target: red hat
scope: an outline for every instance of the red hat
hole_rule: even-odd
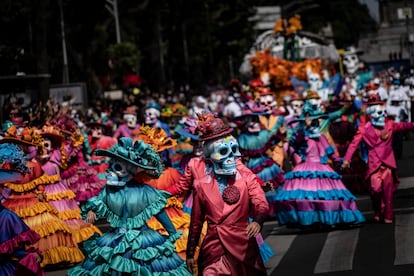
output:
[[[258,89],[260,96],[263,96],[270,95],[274,96],[274,94],[271,90],[270,88],[266,87],[262,87],[258,88]]]
[[[199,141],[205,141],[212,140],[224,137],[228,135],[233,132],[233,128],[232,128],[224,123],[220,118],[215,118],[199,116],[200,123],[197,127],[197,131],[199,136]]]
[[[123,114],[126,114],[137,115],[137,113],[135,107],[131,106],[127,107],[123,112]]]
[[[368,106],[377,105],[384,105],[385,103],[385,102],[381,100],[380,96],[377,94],[373,94],[369,96],[367,103]]]

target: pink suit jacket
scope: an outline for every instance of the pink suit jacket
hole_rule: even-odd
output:
[[[350,161],[353,155],[361,141],[366,142],[368,153],[368,168],[366,174],[366,180],[383,164],[392,169],[395,182],[398,183],[398,179],[396,171],[397,167],[395,158],[392,146],[393,134],[399,131],[408,131],[414,129],[414,123],[408,122],[401,122],[397,123],[391,120],[387,120],[384,127],[382,130],[375,128],[370,121],[360,126],[351,143],[344,157],[344,160]],[[381,138],[380,132],[389,133]]]
[[[196,157],[190,160],[184,174],[175,188],[175,192],[181,193],[186,191],[193,187],[193,205],[192,209],[190,231],[187,248],[187,258],[192,258],[199,240],[204,221],[208,221],[208,229],[201,248],[198,260],[201,270],[208,265],[218,261],[223,254],[229,255],[240,262],[247,263],[249,267],[261,272],[265,272],[255,237],[249,239],[246,232],[250,216],[257,222],[262,225],[267,216],[269,207],[263,191],[258,181],[257,176],[244,166],[240,160],[237,160],[237,166],[238,172],[235,177],[234,185],[240,190],[240,198],[238,202],[232,205],[226,204],[223,200],[219,190],[218,184],[213,172],[206,174],[206,166],[205,159]]]

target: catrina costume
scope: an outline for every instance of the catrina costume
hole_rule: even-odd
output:
[[[184,173],[178,184],[174,186],[174,194],[180,194],[193,188],[193,206],[191,216],[190,230],[187,248],[187,264],[190,270],[194,270],[195,255],[203,228],[205,222],[207,222],[207,231],[200,248],[197,260],[197,268],[200,274],[211,275],[266,275],[266,270],[259,252],[259,247],[255,235],[260,232],[260,228],[268,213],[268,205],[263,191],[255,174],[240,162],[240,154],[237,141],[230,133],[234,130],[226,125],[221,119],[206,116],[198,127],[200,134],[199,139],[204,142],[202,157],[191,158]],[[246,229],[255,229],[251,236],[246,233]],[[253,222],[249,222],[249,216],[252,216]]]
[[[260,122],[260,116],[265,116],[269,115],[265,109],[261,107],[252,105],[250,107],[242,111],[242,115],[235,118],[234,119],[240,130],[240,132],[237,138],[243,162],[246,166],[262,180],[266,198],[269,203],[269,216],[274,216],[274,205],[277,188],[284,183],[284,173],[278,164],[267,153],[268,150],[285,138],[279,131],[284,122],[283,116],[276,116],[277,120],[272,125],[271,129],[263,128]],[[270,187],[266,188],[265,184],[270,185]]]
[[[80,209],[76,200],[74,192],[60,179],[60,168],[62,165],[62,159],[64,159],[64,143],[64,136],[60,133],[59,129],[50,125],[46,125],[40,130],[40,134],[43,138],[43,152],[37,157],[45,174],[49,176],[56,176],[56,181],[47,184],[43,186],[43,198],[48,202],[58,211],[57,215],[70,229],[75,240],[78,244],[87,240],[96,234],[100,235],[101,231],[95,226],[82,220]]]
[[[328,159],[331,158],[338,163],[340,160],[334,153],[334,149],[325,136],[320,133],[320,121],[328,119],[328,115],[321,113],[316,110],[305,110],[299,119],[290,121],[296,125],[289,142],[292,150],[295,165],[293,169],[285,174],[285,183],[278,192],[276,196],[276,214],[279,224],[300,227],[315,225],[359,224],[365,221],[364,217],[357,207],[355,197],[344,185],[341,180],[341,176],[336,172],[332,168],[328,163]]]
[[[183,209],[182,197],[169,197],[164,210],[176,229],[182,232],[182,237],[175,242],[176,251],[185,261],[185,254],[190,222],[190,215],[184,212]],[[140,132],[136,139],[144,141],[146,144],[151,145],[160,156],[163,151],[173,148],[177,145],[176,140],[168,136],[162,128],[152,128],[148,126],[142,126]],[[169,187],[178,182],[181,176],[180,172],[172,167],[164,166],[162,173],[158,178],[149,177],[145,174],[139,174],[134,178],[139,182],[143,182],[158,190],[164,191]],[[161,223],[153,216],[147,223],[149,227],[159,232],[164,235],[168,234],[168,233]]]
[[[35,248],[34,244],[40,240],[40,236],[34,231],[18,216],[13,212],[4,207],[1,203],[2,197],[0,193],[0,275],[36,275],[40,276],[45,274],[40,266],[42,255],[41,251]],[[28,170],[25,160],[25,156],[22,150],[17,145],[6,143],[0,145],[0,185],[7,182],[18,181]]]
[[[177,232],[164,210],[169,193],[154,188],[144,183],[135,181],[132,177],[139,171],[144,171],[156,178],[161,175],[163,168],[159,154],[149,145],[140,140],[135,142],[130,138],[122,137],[117,144],[108,150],[96,150],[96,154],[109,157],[108,179],[105,187],[97,196],[90,199],[83,205],[82,209],[86,217],[93,213],[99,218],[106,218],[112,229],[98,238],[91,241],[85,249],[87,253],[87,258],[83,264],[69,270],[68,275],[119,275],[123,274],[134,275],[192,275],[186,270],[184,262],[175,251],[174,242],[181,237],[181,232]],[[169,235],[162,235],[147,225],[152,216],[156,217],[167,231]]]
[[[101,191],[105,184],[104,180],[99,179],[97,171],[90,165],[86,161],[84,155],[84,145],[85,137],[72,119],[68,117],[60,117],[54,125],[61,130],[62,134],[65,138],[61,162],[61,179],[76,195],[75,200],[81,205],[90,198],[97,195]]]
[[[3,205],[23,219],[25,223],[41,237],[33,246],[42,252],[43,258],[41,266],[63,264],[71,264],[80,262],[84,259],[84,255],[79,248],[74,238],[71,230],[59,216],[59,211],[49,202],[44,197],[44,188],[49,184],[59,181],[59,175],[49,175],[43,171],[41,165],[35,158],[41,150],[43,146],[43,138],[35,129],[26,127],[22,132],[21,135],[17,135],[13,126],[10,126],[4,138],[0,140],[0,143],[12,143],[18,145],[29,157],[27,164],[29,171],[22,179],[5,183],[4,186],[8,192]]]

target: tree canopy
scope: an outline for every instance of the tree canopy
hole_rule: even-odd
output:
[[[103,76],[113,77],[132,72],[141,76],[145,84],[152,89],[161,91],[187,84],[195,88],[203,89],[207,83],[228,83],[230,79],[237,78],[237,70],[258,33],[253,29],[254,23],[248,19],[254,15],[254,6],[273,5],[280,5],[283,12],[282,16],[287,17],[299,12],[305,30],[316,33],[329,22],[333,28],[335,44],[339,48],[357,44],[360,36],[365,33],[375,31],[376,23],[369,15],[368,9],[356,0],[274,1],[232,0],[225,1],[203,0],[152,1],[146,0],[134,1],[118,0],[119,20],[122,44],[116,45],[115,19],[105,6],[107,2],[103,0],[63,0],[59,1],[41,0],[2,0],[0,4],[0,29],[3,35],[0,45],[0,75],[14,75],[18,72],[35,73],[48,71],[51,75],[50,83],[62,83],[63,61],[61,18],[59,7],[60,2],[62,7],[70,82],[86,82],[91,97],[99,97],[100,93],[106,89],[99,80]]]

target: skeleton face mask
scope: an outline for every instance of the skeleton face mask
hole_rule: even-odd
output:
[[[135,167],[125,162],[121,162],[117,160],[113,160],[107,170],[107,185],[114,186],[124,186],[132,177],[135,173],[136,169]]]
[[[320,110],[322,102],[322,100],[320,99],[308,99],[307,102],[307,106],[312,107],[310,108],[314,111],[316,111]]]
[[[310,73],[308,76],[309,89],[315,91],[317,91],[322,88],[322,85],[323,83],[319,74],[315,73]]]
[[[273,95],[262,95],[264,96],[260,96],[260,104],[268,108],[268,110],[275,110],[277,107],[277,103]]]
[[[149,125],[150,126],[154,126],[158,121],[159,115],[160,117],[160,111],[154,108],[149,108],[145,110],[144,114],[145,124]]]
[[[305,131],[305,135],[311,138],[319,138],[321,134],[320,131],[320,124],[319,119],[314,119],[306,123]]]
[[[300,116],[302,114],[304,106],[304,101],[298,100],[292,100],[290,104],[293,110],[293,115],[298,116]]]
[[[237,172],[236,162],[236,158],[241,156],[239,149],[239,145],[237,141],[233,136],[229,135],[227,137],[213,141],[206,142],[204,145],[204,151],[205,157],[213,162],[214,170],[215,174],[220,175],[235,175]]]
[[[50,139],[44,138],[43,143],[42,154],[40,156],[41,159],[49,159],[52,151],[52,143]]]
[[[372,105],[374,106],[370,106],[367,108],[367,112],[370,116],[371,123],[375,126],[379,127],[383,127],[385,124],[385,120],[387,115],[386,112],[385,107],[382,105]]]
[[[346,68],[347,73],[352,74],[356,73],[359,67],[359,63],[360,63],[358,55],[354,54],[348,54],[350,55],[345,55],[343,58],[343,63]]]
[[[132,129],[136,127],[137,121],[137,117],[133,114],[125,114],[123,117],[123,118],[125,121],[128,127]]]

